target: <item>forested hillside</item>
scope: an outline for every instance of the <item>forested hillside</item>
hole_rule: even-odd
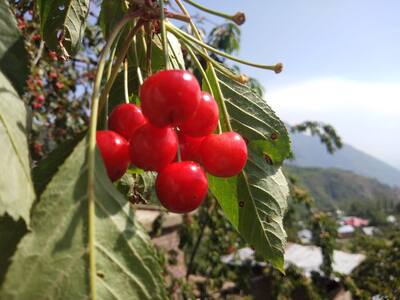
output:
[[[333,154],[329,154],[326,150],[325,146],[321,143],[317,137],[314,137],[303,134],[292,134],[291,137],[293,151],[295,156],[295,160],[288,163],[302,167],[338,168],[354,172],[357,174],[377,179],[381,182],[394,186],[400,187],[400,170],[374,157],[347,144],[344,144],[342,148]]]
[[[396,209],[396,205],[400,204],[400,194],[399,190],[381,183],[377,180],[358,175],[352,172],[337,169],[305,168],[290,166],[286,166],[286,172],[296,177],[300,184],[304,185],[310,192],[319,207],[330,209],[341,209],[348,213],[368,217],[374,212],[390,212]]]

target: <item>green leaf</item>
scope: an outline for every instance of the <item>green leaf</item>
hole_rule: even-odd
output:
[[[273,166],[267,164],[262,156],[249,148],[248,161],[243,172],[239,175],[228,179],[209,176],[209,188],[220,204],[227,217],[245,240],[249,244],[261,255],[268,260],[278,269],[283,272],[284,268],[284,253],[286,242],[286,235],[283,225],[283,219],[287,206],[287,199],[289,195],[289,189],[285,178],[280,168]]]
[[[9,80],[21,96],[24,90],[25,84],[28,74],[28,64],[27,53],[24,44],[24,42],[17,27],[17,23],[15,18],[11,12],[7,0],[0,0],[0,70]]]
[[[27,135],[27,129],[28,117],[25,105],[5,76],[0,71],[0,145],[1,149],[0,162],[0,216],[7,213],[16,221],[21,217],[29,226],[30,217],[29,215],[31,206],[35,198],[35,195],[31,179]]]
[[[97,299],[167,299],[163,286],[162,271],[149,238],[137,222],[128,202],[114,187],[108,178],[98,151],[96,151],[95,178],[94,190],[95,198],[95,247],[97,274],[91,274],[88,265],[88,192],[87,183],[86,142],[82,141],[71,154],[48,185],[32,214],[32,231],[23,238],[13,259],[0,294],[0,299],[61,299],[65,300],[87,299],[89,295],[89,276],[96,276]]]
[[[283,272],[283,267],[284,261],[283,257],[286,245],[286,233],[283,226],[283,219],[287,209],[287,200],[289,196],[289,188],[285,177],[280,167],[277,167],[267,164],[264,158],[250,150],[248,161],[246,165],[244,173],[240,176],[239,183],[239,208],[241,205],[240,201],[243,201],[243,205],[240,209],[239,231],[243,233],[243,235],[251,237],[248,242],[260,253],[272,262],[274,266]],[[254,216],[256,220],[254,225]]]
[[[238,190],[237,186],[238,178],[237,176],[226,178],[222,178],[213,176],[208,174],[208,180],[209,188],[218,201],[225,214],[229,220],[235,227],[238,231],[239,217],[239,201]]]
[[[229,178],[220,178],[209,176],[209,188],[218,201],[226,216],[247,242],[254,247],[257,252],[281,271],[284,272],[284,253],[286,241],[286,233],[283,227],[283,218],[286,210],[289,191],[285,177],[279,167],[267,164],[261,150],[275,150],[267,152],[275,163],[280,162],[287,156],[278,151],[286,152],[289,146],[289,142],[286,130],[281,122],[263,100],[255,95],[248,87],[241,86],[223,77],[224,81],[218,80],[212,70],[208,67],[207,74],[214,95],[219,105],[223,100],[226,105],[233,128],[247,138],[252,144],[258,143],[256,150],[249,146],[248,153],[248,160],[243,172],[237,176]],[[280,128],[285,145],[272,144],[262,132],[266,133],[272,128]],[[226,120],[222,119],[223,130],[227,131]],[[218,90],[219,83],[224,97],[220,97]]]
[[[288,133],[284,124],[276,115],[273,110],[269,107],[265,101],[252,91],[249,87],[236,82],[218,73],[220,80],[220,84],[230,118],[231,124],[234,130],[238,132],[250,141],[250,147],[256,149],[270,158],[274,164],[279,165],[287,158],[290,152],[290,142]]]
[[[15,221],[7,215],[5,215],[0,217],[0,272],[0,286],[1,286],[7,271],[8,267],[11,262],[11,258],[16,250],[18,242],[19,242],[23,235],[27,232],[26,227],[22,219]]]
[[[185,69],[185,64],[179,40],[171,33],[167,32],[168,46],[168,50],[169,58],[171,65],[172,69]],[[154,73],[159,70],[166,69],[165,64],[163,51],[161,35],[159,34],[154,36],[153,40],[152,59],[152,67]]]
[[[70,55],[76,53],[78,50],[83,37],[86,25],[86,20],[89,10],[89,0],[38,0],[37,5],[40,18],[40,22],[41,34],[48,47],[53,50],[57,50],[61,46]]]
[[[99,24],[103,33],[103,35],[107,38],[116,24],[121,20],[126,12],[124,5],[124,1],[107,0],[103,0],[101,4],[101,8],[99,16]]]
[[[136,203],[142,203],[160,205],[159,201],[156,194],[155,187],[155,182],[157,174],[156,172],[146,172],[140,169],[130,169],[117,183],[116,188],[126,197],[131,199]]]
[[[40,197],[47,185],[58,170],[58,169],[72,152],[78,143],[83,139],[86,134],[86,130],[84,132],[77,134],[77,136],[72,139],[66,141],[61,144],[45,158],[40,161],[39,163],[32,171],[33,182],[37,197]]]
[[[109,94],[108,109],[110,113],[117,105],[125,102],[124,85],[124,73],[122,70],[117,76],[111,89]],[[128,95],[138,95],[139,83],[136,68],[132,66],[128,66]]]
[[[157,173],[155,172],[144,172],[142,173],[137,175],[137,179],[135,184],[137,189],[138,193],[140,193],[146,201],[150,204],[160,205],[160,203],[157,197],[155,187],[155,183],[157,175]]]

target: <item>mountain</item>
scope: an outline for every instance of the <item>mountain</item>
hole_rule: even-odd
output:
[[[383,211],[393,209],[396,204],[400,202],[400,193],[399,189],[393,188],[374,179],[358,175],[352,172],[343,170],[328,168],[329,169],[313,168],[307,168],[291,166],[285,166],[285,172],[295,177],[301,185],[307,188],[319,207],[326,208],[339,208],[351,213],[355,213],[352,210],[368,206],[368,210],[379,210]]]
[[[303,134],[294,134],[291,136],[292,142],[292,150],[295,156],[295,161],[289,161],[288,164],[305,167],[336,168],[351,171],[357,174],[377,179],[381,182],[392,186],[396,186],[400,187],[400,170],[397,169],[382,161],[351,146],[346,144],[332,155],[327,152],[325,146],[321,144],[318,138]]]

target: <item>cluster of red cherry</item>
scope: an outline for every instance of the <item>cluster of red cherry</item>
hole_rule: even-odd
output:
[[[141,109],[133,104],[122,104],[116,107],[109,116],[109,130],[98,131],[96,139],[109,176],[112,181],[119,179],[126,171],[130,163],[147,171],[157,171],[156,192],[161,204],[171,211],[182,213],[194,210],[203,202],[208,190],[208,181],[200,163],[209,174],[220,177],[230,177],[240,173],[247,161],[247,147],[245,141],[237,132],[226,132],[219,134],[212,133],[218,125],[219,115],[218,106],[213,97],[206,92],[202,92],[196,78],[189,72],[182,70],[163,70],[147,78],[140,89]],[[177,161],[178,146],[180,151],[181,161]]]

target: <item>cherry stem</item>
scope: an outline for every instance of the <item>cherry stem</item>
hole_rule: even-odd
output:
[[[191,48],[191,46],[185,42],[184,42],[186,49],[189,53],[194,61],[197,67],[200,71],[202,75],[202,78],[206,83],[207,88],[211,95],[215,98],[214,93],[207,75],[203,67],[198,59],[196,55]],[[222,128],[220,120],[218,120],[218,133],[222,133]]]
[[[160,19],[161,31],[163,50],[165,63],[165,67],[167,70],[170,69],[169,60],[168,48],[168,44],[167,35],[165,18],[164,7],[164,0],[159,0],[160,12]]]
[[[147,43],[145,38],[145,34],[144,30],[141,30],[140,33],[140,39],[141,37],[144,52],[147,53]]]
[[[207,89],[212,95],[213,93],[212,88],[207,76],[204,69],[196,55],[193,51],[190,46],[185,44],[186,45],[186,49],[189,53],[197,68],[201,73],[202,74],[202,78],[205,82],[207,87]]]
[[[180,162],[181,162],[181,153],[180,144],[178,140],[177,155],[177,161]],[[177,128],[175,128],[175,132],[177,132]]]
[[[150,76],[152,73],[152,39],[151,24],[149,23],[145,25],[146,39],[146,72],[147,76]]]
[[[99,105],[99,110],[101,110],[102,109],[110,91],[115,80],[119,72],[121,64],[122,64],[128,51],[132,41],[134,37],[143,24],[143,22],[139,20],[137,23],[128,34],[123,43],[122,48],[118,54],[115,62],[109,79],[106,83],[100,96]]]
[[[186,45],[186,49],[192,51],[191,48],[196,50],[200,55],[214,66],[219,71],[229,78],[235,81],[237,81],[243,83],[243,79],[244,75],[236,74],[222,64],[217,62],[210,57],[207,53],[205,53],[192,43],[188,40],[182,39],[182,42]]]
[[[225,119],[226,125],[228,129],[228,131],[233,131],[230,121],[230,117],[226,106],[225,104],[225,100],[223,96],[219,82],[219,80],[216,74],[215,70],[211,65],[210,69],[216,79],[216,85],[218,92],[221,98],[221,105]]]
[[[98,127],[99,128],[107,130],[108,128],[108,96],[105,101],[104,108],[101,112],[101,118],[99,122]],[[115,46],[114,46],[110,55],[107,67],[106,80],[106,81],[109,80],[116,51],[118,42],[120,37],[120,35],[119,34],[115,42]]]
[[[222,111],[222,119],[224,122],[225,128],[222,128],[220,120],[218,124],[218,129],[220,133],[224,130],[221,129],[227,129],[228,131],[232,131],[232,127],[231,127],[229,115],[226,108],[225,103],[224,97],[220,86],[219,81],[214,68],[212,64],[208,62],[208,67],[211,72],[209,80],[212,79],[216,89],[216,96],[214,93],[214,97],[217,102],[219,107]],[[190,21],[190,25],[193,32],[199,41],[201,42],[202,38],[199,32],[190,15],[180,0],[175,0],[175,1],[181,10],[185,15],[189,17]],[[208,57],[209,55],[207,51],[203,49],[204,54]]]
[[[137,40],[135,35],[133,38],[133,49],[135,62],[137,67],[136,66],[136,70],[138,78],[139,84],[142,85],[143,83],[143,76],[141,70],[139,61],[138,57],[137,48]]]
[[[233,80],[238,82],[243,83],[243,77],[245,77],[245,75],[239,74],[234,73],[234,72],[222,64],[210,58],[209,57],[208,61],[213,64],[214,67],[220,72],[229,78]]]
[[[128,59],[125,59],[124,62],[124,90],[125,102],[128,103],[129,103],[129,95],[128,78]]]
[[[112,31],[101,53],[95,78],[91,100],[91,109],[87,155],[88,159],[87,161],[88,167],[87,173],[88,175],[87,189],[88,207],[88,246],[89,268],[89,280],[90,300],[96,300],[96,281],[97,275],[96,271],[95,244],[95,195],[94,191],[95,173],[96,141],[96,130],[97,126],[100,100],[99,94],[101,85],[101,82],[105,66],[106,59],[115,40],[125,25],[131,20],[137,16],[135,12],[128,14],[118,22]]]
[[[259,64],[240,59],[236,57],[214,48],[207,44],[197,39],[176,27],[171,24],[167,24],[167,29],[182,39],[186,39],[197,44],[203,48],[213,52],[228,59],[247,65],[258,68],[264,69],[271,70],[277,73],[279,72],[277,68],[277,65],[267,65]]]
[[[191,0],[182,0],[185,2],[205,12],[227,19],[236,23],[238,23],[237,22],[234,17],[236,15],[231,15],[223,12],[217,11],[202,5]],[[240,25],[239,22],[238,25]]]
[[[219,119],[218,122],[218,133],[221,134],[223,132],[222,129],[221,123]]]

